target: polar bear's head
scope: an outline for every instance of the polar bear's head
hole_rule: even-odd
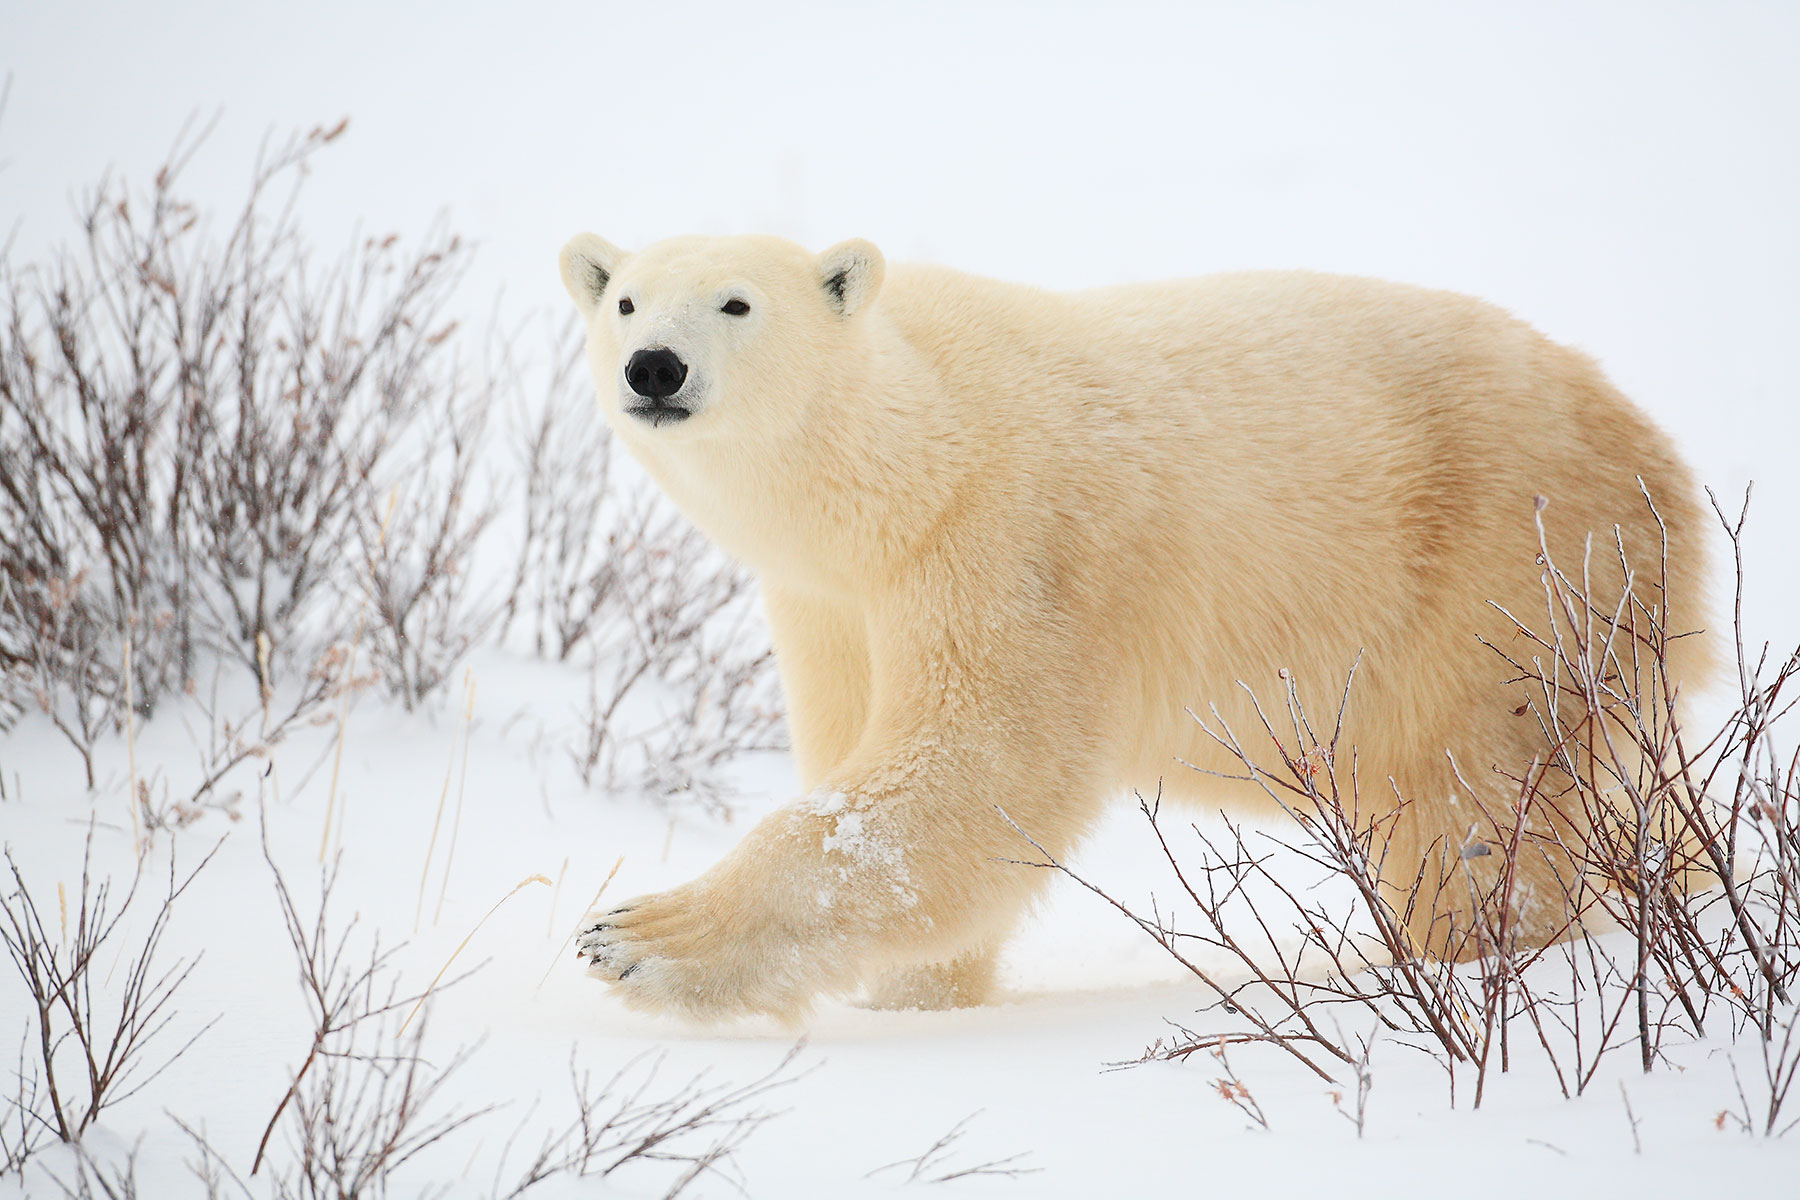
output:
[[[586,319],[588,357],[608,420],[638,441],[665,442],[728,436],[753,429],[765,435],[782,424],[804,422],[808,404],[831,383],[833,352],[849,337],[882,283],[885,262],[876,246],[856,238],[816,255],[776,237],[678,238],[629,254],[592,233],[573,237],[560,254],[563,283]]]

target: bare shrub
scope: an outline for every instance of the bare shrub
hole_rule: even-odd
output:
[[[420,1111],[465,1056],[460,1050],[443,1069],[432,1069],[419,1058],[424,1021],[410,1038],[402,1038],[395,1015],[420,1000],[422,994],[402,994],[392,960],[399,947],[384,949],[377,934],[362,946],[355,917],[336,932],[330,927],[330,901],[337,879],[337,861],[321,868],[318,910],[311,920],[303,917],[269,847],[265,823],[262,845],[297,966],[297,978],[311,1017],[310,1043],[287,1089],[275,1107],[261,1135],[250,1170],[252,1176],[260,1172],[272,1135],[288,1113],[296,1145],[294,1171],[277,1183],[282,1194],[356,1196],[363,1188],[378,1189],[393,1169],[474,1115],[426,1119]]]
[[[1473,908],[1485,918],[1457,936],[1512,947],[1510,891],[1522,838],[1499,840],[1498,869],[1485,884],[1464,868],[1473,842],[1448,855],[1429,855],[1415,876],[1396,887],[1386,866],[1401,810],[1368,811],[1363,804],[1356,755],[1340,741],[1357,671],[1352,666],[1331,723],[1313,721],[1289,672],[1281,671],[1283,721],[1278,725],[1246,685],[1258,722],[1257,741],[1271,748],[1271,762],[1249,749],[1216,710],[1195,720],[1245,771],[1229,778],[1258,785],[1287,818],[1283,832],[1248,830],[1224,816],[1222,836],[1189,825],[1201,853],[1192,862],[1176,852],[1165,829],[1159,796],[1138,806],[1198,923],[1186,928],[1154,904],[1148,916],[1125,904],[1045,852],[1025,865],[1059,870],[1111,904],[1220,997],[1209,1009],[1236,1018],[1230,1031],[1197,1031],[1177,1022],[1173,1041],[1157,1040],[1138,1061],[1184,1059],[1197,1052],[1221,1053],[1230,1045],[1262,1043],[1280,1047],[1325,1081],[1366,1071],[1369,1041],[1344,1034],[1343,1016],[1357,1012],[1402,1043],[1427,1050],[1445,1064],[1454,1098],[1459,1069],[1475,1067],[1477,1105],[1495,1047],[1504,1070],[1510,1018],[1531,1011],[1515,990],[1500,986],[1513,959],[1495,955],[1495,980],[1456,967],[1454,955],[1464,944],[1450,943],[1451,959],[1419,955],[1411,930],[1447,919],[1458,887],[1475,893]],[[1311,863],[1348,898],[1278,873],[1277,864]],[[1203,965],[1207,955],[1224,956],[1238,975],[1236,983]]]
[[[1254,1122],[1256,1126],[1266,1131],[1270,1128],[1266,1115],[1252,1093],[1230,1064],[1226,1044],[1221,1040],[1210,1052],[1224,1074],[1212,1083],[1215,1090],[1221,1098]]]
[[[474,446],[490,392],[459,380],[444,311],[468,252],[441,229],[410,250],[393,237],[365,239],[340,259],[320,265],[295,218],[297,195],[310,157],[341,134],[343,123],[292,138],[258,158],[244,207],[222,232],[177,190],[180,173],[205,136],[183,136],[146,193],[107,178],[80,202],[80,238],[43,265],[21,269],[0,259],[0,664],[9,682],[7,708],[39,707],[83,754],[121,721],[128,673],[140,715],[193,682],[206,654],[224,654],[263,684],[292,667],[304,672],[324,647],[344,639],[362,587],[376,594],[385,677],[409,703],[443,682],[443,656],[459,653],[481,630],[464,606],[465,558],[486,514],[466,501]],[[366,536],[389,491],[405,482],[405,495],[387,528],[387,550]],[[362,533],[362,572],[341,548]]]
[[[9,847],[5,853],[12,889],[0,897],[0,938],[30,997],[35,1050],[29,1065],[21,1053],[16,1138],[9,1138],[7,1154],[22,1163],[34,1144],[31,1130],[36,1127],[66,1143],[76,1143],[104,1111],[141,1091],[183,1054],[212,1023],[166,1054],[152,1052],[175,1015],[173,1000],[199,958],[178,959],[165,967],[160,960],[161,943],[177,900],[217,853],[216,845],[188,875],[178,876],[172,850],[167,885],[146,929],[137,930],[127,923],[145,878],[142,859],[123,899],[116,902],[110,882],[92,878],[92,830],[90,826],[72,927],[68,925],[62,890],[58,888],[57,926],[46,925],[42,903],[27,884]],[[124,966],[123,978],[114,984],[118,962]],[[101,954],[110,946],[117,951],[102,963]]]
[[[593,645],[589,693],[580,740],[572,755],[583,782],[612,791],[643,790],[673,809],[686,805],[721,815],[729,814],[729,795],[721,772],[739,755],[787,748],[773,654],[762,635],[748,576],[705,542],[681,517],[657,503],[643,502],[612,538],[617,558],[610,625],[616,634]]]
[[[1586,561],[1574,572],[1542,553],[1546,616],[1528,624],[1512,617],[1526,651],[1495,648],[1530,687],[1529,710],[1543,732],[1547,767],[1539,784],[1547,803],[1577,815],[1578,840],[1564,848],[1580,871],[1563,900],[1580,933],[1617,926],[1630,934],[1631,955],[1609,956],[1602,940],[1564,949],[1572,980],[1589,992],[1616,989],[1623,999],[1588,1036],[1584,1058],[1579,1027],[1563,1022],[1577,1047],[1573,1061],[1577,1091],[1586,1085],[1616,1033],[1636,1043],[1643,1070],[1651,1070],[1669,1033],[1696,1039],[1714,1029],[1713,1013],[1722,1009],[1733,1039],[1750,1029],[1767,1052],[1776,1044],[1800,983],[1800,753],[1780,749],[1776,724],[1797,702],[1788,694],[1800,672],[1800,649],[1771,662],[1767,646],[1752,654],[1742,635],[1743,535],[1750,496],[1733,520],[1708,493],[1732,549],[1735,602],[1732,623],[1737,692],[1731,713],[1708,737],[1690,735],[1669,658],[1682,633],[1657,601],[1665,594],[1666,553],[1641,582],[1616,541],[1600,553],[1616,555],[1626,579],[1618,597],[1596,595]]]
[[[108,633],[75,598],[87,581],[84,571],[65,581],[51,576],[41,594],[28,602],[20,598],[11,561],[0,576],[0,685],[0,729],[9,728],[24,711],[41,711],[81,756],[88,789],[95,787],[94,753],[100,739],[122,727],[124,639],[119,639],[120,669],[100,661],[109,644]],[[0,439],[0,455],[8,451]]]
[[[347,1199],[385,1195],[392,1176],[421,1153],[493,1110],[491,1105],[463,1110],[444,1094],[456,1071],[468,1060],[472,1048],[460,1049],[437,1063],[421,1052],[429,1020],[421,1019],[405,1034],[391,1011],[374,1020],[357,1022],[318,1060],[321,1066],[299,1085],[289,1110],[294,1152],[287,1169],[271,1174],[273,1193],[282,1200],[326,1197]]]
[[[1761,1085],[1756,1100],[1746,1091],[1736,1057],[1730,1061],[1739,1108],[1727,1111],[1721,1115],[1736,1123],[1744,1133],[1780,1138],[1800,1126],[1800,1115],[1783,1122],[1783,1109],[1800,1075],[1800,1006],[1790,1004],[1767,1036],[1758,1036],[1756,1045],[1759,1076],[1752,1076],[1753,1084]]]
[[[454,371],[443,394],[426,397],[426,419],[417,433],[406,472],[392,483],[379,511],[359,508],[355,525],[360,549],[359,593],[371,598],[376,619],[371,628],[372,659],[389,690],[409,709],[445,686],[463,656],[485,636],[500,613],[497,603],[470,594],[471,566],[480,539],[495,515],[494,504],[478,499],[476,473],[493,398],[483,382],[472,397],[460,396]]]
[[[171,1113],[170,1118],[194,1146],[198,1159],[188,1159],[185,1164],[201,1186],[206,1200],[221,1200],[225,1195],[241,1196],[254,1200],[254,1193],[207,1137],[203,1124],[198,1129]]]
[[[1487,1022],[1468,1019],[1483,1010],[1480,983],[1448,962],[1414,955],[1406,928],[1410,909],[1439,899],[1453,880],[1422,874],[1401,897],[1384,889],[1379,875],[1393,824],[1361,819],[1348,778],[1339,792],[1329,740],[1297,754],[1285,748],[1288,774],[1284,779],[1246,762],[1277,798],[1301,835],[1293,840],[1226,822],[1223,838],[1189,826],[1201,849],[1196,862],[1187,862],[1173,849],[1164,827],[1160,799],[1140,802],[1140,809],[1199,924],[1187,929],[1154,904],[1148,915],[1129,906],[1052,856],[1033,840],[1040,857],[1020,865],[1058,870],[1109,903],[1219,997],[1207,1010],[1226,1013],[1240,1029],[1200,1032],[1176,1022],[1174,1040],[1158,1039],[1138,1061],[1177,1060],[1239,1044],[1267,1044],[1282,1048],[1327,1083],[1358,1063],[1363,1049],[1342,1031],[1340,1009],[1360,1010],[1400,1040],[1438,1054],[1453,1074],[1461,1064],[1485,1065]],[[1298,854],[1349,885],[1354,898],[1347,908],[1275,874],[1270,865],[1275,850]],[[1240,972],[1236,982],[1204,965],[1205,954],[1222,953]],[[1295,717],[1307,729],[1296,698]]]
[[[338,876],[335,862],[321,870],[319,908],[311,921],[303,918],[268,846],[266,825],[262,842],[298,970],[298,980],[312,1017],[310,1046],[261,1134],[249,1175],[262,1169],[272,1136],[285,1114],[292,1152],[270,1175],[272,1193],[281,1199],[331,1197],[343,1200],[385,1194],[391,1176],[421,1153],[493,1109],[491,1105],[462,1111],[442,1093],[472,1050],[460,1048],[439,1064],[422,1053],[429,1013],[407,1029],[401,1014],[421,999],[422,994],[404,994],[391,961],[398,948],[384,950],[376,934],[363,946],[356,934],[356,918],[334,933],[329,920],[330,898]],[[203,1145],[202,1168],[217,1174],[220,1159]]]
[[[136,807],[144,830],[149,834],[186,828],[210,812],[224,814],[232,823],[241,820],[242,790],[222,787],[229,774],[248,762],[272,760],[275,749],[296,732],[331,722],[330,704],[341,697],[361,691],[375,682],[372,677],[357,677],[348,673],[348,653],[343,646],[332,646],[313,663],[303,679],[289,681],[280,688],[265,683],[254,701],[234,713],[221,698],[223,664],[215,663],[209,690],[192,689],[184,699],[199,719],[197,725],[187,722],[188,712],[181,712],[195,750],[195,772],[177,790],[160,769],[137,779]]]
[[[4,1101],[6,1110],[0,1122],[0,1177],[22,1171],[26,1163],[42,1144],[50,1128],[39,1116],[42,1096],[39,1074],[28,1058],[32,1050],[31,1031],[28,1027],[22,1031],[18,1054],[13,1069],[14,1088]]]
[[[242,210],[221,229],[179,193],[179,177],[206,134],[184,135],[145,193],[108,178],[82,199],[78,240],[38,267],[0,261],[0,726],[40,710],[80,754],[92,789],[95,746],[125,726],[127,702],[146,718],[167,695],[191,693],[218,659],[238,664],[264,691],[309,674],[328,648],[363,642],[385,688],[409,708],[442,689],[465,654],[494,628],[523,630],[539,655],[588,665],[594,689],[572,754],[591,786],[634,789],[723,812],[722,768],[740,753],[783,746],[773,667],[746,575],[712,549],[663,502],[617,482],[611,440],[590,396],[570,326],[562,326],[542,359],[519,355],[513,334],[492,333],[478,362],[446,313],[469,252],[441,228],[410,249],[391,236],[363,239],[338,260],[320,261],[295,216],[300,186],[311,158],[343,132],[343,124],[291,139],[259,156]],[[509,591],[487,596],[473,582],[504,483],[483,475],[493,410],[506,403],[521,414],[522,523]]]
[[[677,1196],[708,1172],[723,1173],[737,1148],[761,1126],[781,1113],[759,1107],[768,1096],[807,1074],[790,1070],[806,1044],[801,1040],[767,1073],[743,1085],[709,1084],[703,1072],[664,1094],[654,1094],[662,1056],[639,1056],[598,1086],[571,1052],[570,1073],[575,1115],[565,1127],[545,1134],[537,1152],[509,1190],[502,1192],[499,1176],[505,1172],[507,1153],[503,1153],[493,1194],[499,1200],[510,1200],[557,1176],[606,1178],[627,1165],[669,1164],[675,1173],[665,1197]],[[507,1147],[508,1153],[520,1134],[516,1132]]]
[[[1761,1059],[1762,1107],[1743,1101],[1740,1124],[1773,1135],[1800,1066],[1793,993],[1800,969],[1800,756],[1777,747],[1776,724],[1796,703],[1784,694],[1800,671],[1800,651],[1776,662],[1745,650],[1741,623],[1743,513],[1731,521],[1720,513],[1736,562],[1738,702],[1711,737],[1690,737],[1670,661],[1686,632],[1663,607],[1666,552],[1654,577],[1639,577],[1613,538],[1624,582],[1617,596],[1598,596],[1587,564],[1570,574],[1539,540],[1546,613],[1529,622],[1511,613],[1521,647],[1497,648],[1530,693],[1517,715],[1537,721],[1544,750],[1512,779],[1513,801],[1498,808],[1463,780],[1480,817],[1457,846],[1439,846],[1410,881],[1384,870],[1395,822],[1391,803],[1377,816],[1362,805],[1355,750],[1338,745],[1355,671],[1351,670],[1334,723],[1314,723],[1285,670],[1279,721],[1257,704],[1256,752],[1213,711],[1198,724],[1227,751],[1287,816],[1286,833],[1247,831],[1227,820],[1223,836],[1193,828],[1201,854],[1187,861],[1170,846],[1157,802],[1140,802],[1153,836],[1199,922],[1185,929],[1157,906],[1144,916],[1045,853],[1026,865],[1061,870],[1108,901],[1214,991],[1237,1028],[1201,1032],[1176,1024],[1177,1038],[1152,1045],[1141,1060],[1170,1059],[1241,1043],[1275,1044],[1327,1079],[1350,1067],[1365,1100],[1369,1044],[1348,1039],[1334,1014],[1345,1005],[1377,1020],[1376,1031],[1430,1052],[1445,1066],[1454,1103],[1458,1078],[1472,1070],[1476,1106],[1492,1069],[1508,1071],[1521,1036],[1541,1050],[1565,1096],[1584,1092],[1612,1051],[1631,1045],[1644,1071],[1662,1059],[1669,1039],[1753,1038]],[[1518,936],[1516,892],[1527,855],[1562,860],[1560,940],[1529,945]],[[1274,872],[1270,851],[1279,847],[1310,862],[1351,898],[1339,904]],[[1409,930],[1453,928],[1442,959],[1422,956]],[[1197,951],[1224,956],[1242,976],[1233,984],[1213,976]]]
[[[618,614],[614,593],[619,580],[618,537],[610,536],[619,524],[620,489],[614,484],[612,435],[598,413],[583,366],[578,325],[570,319],[549,340],[548,371],[540,396],[525,394],[528,372],[511,360],[510,344],[502,352],[502,377],[515,380],[515,460],[523,487],[517,558],[502,625],[503,635],[521,621],[535,654],[565,662],[598,631],[603,637]]]
[[[387,1194],[400,1170],[449,1136],[488,1118],[503,1105],[457,1106],[456,1075],[478,1049],[464,1046],[439,1059],[425,1053],[430,1001],[481,966],[417,992],[401,987],[394,958],[399,946],[384,950],[377,935],[361,938],[355,918],[334,930],[329,904],[338,878],[335,865],[321,869],[318,911],[304,918],[269,849],[265,831],[264,849],[311,1018],[308,1047],[263,1131],[248,1175],[268,1171],[272,1194],[284,1200],[343,1200]],[[659,1077],[660,1057],[635,1058],[601,1084],[571,1056],[573,1113],[566,1123],[545,1129],[529,1113],[509,1137],[496,1162],[493,1194],[511,1199],[554,1177],[608,1176],[629,1165],[672,1171],[668,1195],[677,1195],[706,1173],[724,1171],[740,1144],[776,1114],[761,1107],[765,1097],[804,1075],[790,1071],[803,1042],[768,1072],[745,1085],[712,1084],[703,1073],[666,1090]],[[194,1169],[213,1195],[224,1194],[227,1181],[246,1195],[250,1190],[202,1133],[182,1125],[201,1153]],[[513,1146],[533,1130],[541,1131],[537,1150],[520,1173],[508,1163]],[[285,1120],[288,1152],[271,1156],[271,1140]]]
[[[967,1128],[983,1110],[978,1110],[962,1118],[920,1155],[883,1165],[867,1173],[864,1178],[872,1178],[890,1171],[906,1169],[907,1173],[899,1178],[904,1185],[949,1183],[968,1178],[989,1177],[1019,1178],[1043,1170],[1023,1165],[1030,1152],[1023,1152],[967,1165],[955,1163],[957,1145],[967,1133]]]
[[[126,1154],[122,1162],[105,1162],[78,1143],[74,1148],[74,1173],[67,1181],[47,1169],[42,1172],[67,1200],[134,1200],[140,1194],[136,1171],[138,1148],[135,1144]]]
[[[1361,1039],[1361,1051],[1356,1062],[1351,1064],[1356,1087],[1353,1108],[1347,1111],[1343,1107],[1342,1093],[1335,1091],[1331,1093],[1333,1101],[1342,1116],[1354,1126],[1359,1140],[1365,1136],[1367,1124],[1368,1105],[1373,1086],[1372,1060],[1374,1047],[1380,1031],[1377,1025],[1366,1038]]]

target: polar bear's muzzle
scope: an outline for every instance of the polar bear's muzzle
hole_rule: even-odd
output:
[[[690,407],[674,399],[688,376],[688,367],[673,350],[663,347],[637,350],[630,358],[625,369],[625,381],[636,399],[625,408],[629,414],[654,426],[682,421],[693,414]]]

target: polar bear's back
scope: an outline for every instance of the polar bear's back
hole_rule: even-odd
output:
[[[1366,746],[1387,736],[1416,738],[1435,710],[1461,710],[1508,673],[1478,637],[1501,644],[1513,631],[1491,602],[1541,626],[1545,603],[1537,563],[1536,498],[1554,557],[1576,571],[1593,534],[1596,592],[1618,596],[1614,527],[1643,578],[1656,571],[1662,532],[1638,488],[1640,476],[1668,526],[1670,601],[1682,629],[1702,625],[1703,522],[1694,484],[1665,436],[1584,355],[1555,343],[1495,306],[1464,296],[1375,280],[1298,272],[1256,272],[1062,294],[1001,284],[937,268],[895,268],[882,302],[915,350],[933,366],[956,420],[974,429],[996,488],[1035,495],[1035,505],[1078,515],[1061,528],[1087,531],[1064,569],[1093,583],[1091,601],[1116,615],[1118,661],[1139,664],[1140,712],[1173,714],[1134,730],[1147,787],[1163,775],[1171,753],[1205,756],[1182,712],[1185,705],[1237,697],[1237,679],[1269,681],[1284,666],[1327,697],[1357,654],[1365,653],[1360,699]],[[1704,675],[1704,651],[1680,642],[1677,678]]]
[[[1409,416],[1453,406],[1462,419],[1479,418],[1483,375],[1491,384],[1488,394],[1510,393],[1552,420],[1567,408],[1559,389],[1519,388],[1521,363],[1537,371],[1546,357],[1579,358],[1493,305],[1466,296],[1372,279],[1295,271],[1246,272],[1062,293],[992,281],[941,268],[907,266],[895,268],[882,303],[915,347],[942,371],[949,393],[1007,397],[1047,412],[1100,404],[1116,415],[1156,422],[1165,437],[1194,421],[1216,433],[1221,421],[1331,422],[1334,414],[1366,404]]]
[[[1320,538],[1391,526],[1411,541],[1485,543],[1518,526],[1531,535],[1534,496],[1591,521],[1598,531],[1648,518],[1636,479],[1683,517],[1696,508],[1693,484],[1665,435],[1611,385],[1590,358],[1553,342],[1496,306],[1465,296],[1376,280],[1300,272],[1253,272],[1061,294],[999,283],[938,268],[896,268],[883,306],[938,379],[947,422],[968,429],[989,470],[1053,462],[1069,474],[1147,472],[1157,480],[1161,505],[1185,496],[1212,522],[1235,510],[1267,531],[1286,519]]]

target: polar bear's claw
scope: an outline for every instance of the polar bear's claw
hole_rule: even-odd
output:
[[[684,909],[672,894],[650,898],[649,904],[639,901],[587,915],[578,927],[577,953],[587,963],[588,974],[618,986],[632,979],[632,986],[624,989],[622,998],[634,1008],[656,1008],[664,1006],[642,985],[651,973],[639,971],[648,961],[667,957],[674,946],[667,943]]]

